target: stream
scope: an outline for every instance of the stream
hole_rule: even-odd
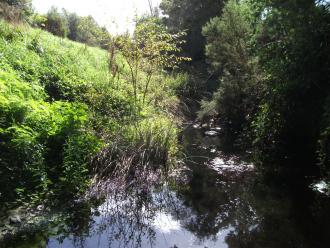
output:
[[[105,247],[148,247],[171,248],[205,247],[232,248],[330,248],[330,201],[328,197],[312,190],[305,181],[297,184],[284,183],[271,186],[263,182],[252,164],[241,155],[231,153],[225,150],[226,145],[221,143],[221,136],[206,136],[204,131],[191,125],[184,130],[181,141],[186,159],[185,166],[182,170],[177,184],[170,182],[156,186],[149,190],[139,187],[134,187],[127,192],[109,197],[101,204],[95,206],[83,205],[74,208],[67,219],[61,224],[45,224],[43,229],[32,230],[23,234],[15,240],[10,240],[1,247],[28,247],[67,248],[82,247],[86,248]]]

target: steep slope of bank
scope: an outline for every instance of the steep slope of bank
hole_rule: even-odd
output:
[[[151,160],[161,167],[170,164],[176,152],[176,121],[174,115],[178,101],[174,91],[185,78],[158,72],[150,81],[148,92],[138,91],[137,97],[133,98],[134,86],[130,81],[129,69],[120,55],[116,56],[116,63],[121,65],[115,74],[110,66],[109,56],[106,51],[56,37],[44,31],[23,26],[15,26],[1,21],[0,26],[0,189],[0,201],[4,208],[8,202],[17,202],[24,201],[36,203],[53,196],[76,196],[84,192],[91,183],[91,178],[95,175],[98,155],[107,153],[108,161],[116,163],[121,158],[130,156],[136,165],[140,161]],[[139,89],[144,89],[145,75],[142,71],[135,86]],[[128,153],[135,148],[139,148],[139,155]]]

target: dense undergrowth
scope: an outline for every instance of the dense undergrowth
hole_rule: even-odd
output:
[[[206,38],[206,53],[211,70],[219,73],[219,86],[211,100],[202,102],[202,109],[199,114],[201,118],[208,116],[218,119],[225,131],[231,133],[235,144],[241,149],[248,149],[253,150],[260,169],[266,173],[280,173],[292,170],[305,175],[316,175],[329,179],[330,168],[329,159],[329,94],[329,28],[330,18],[329,3],[325,1],[282,1],[278,0],[264,1],[245,0],[243,1],[228,1],[219,16],[211,19],[203,28],[203,33]]]
[[[174,76],[166,72],[158,73],[150,80],[148,92],[138,91],[137,98],[143,100],[135,100],[128,67],[120,53],[116,57],[116,63],[120,65],[120,75],[113,75],[109,66],[109,56],[107,51],[56,37],[46,32],[23,25],[11,25],[1,20],[0,25],[0,193],[0,203],[21,202],[38,203],[42,200],[53,197],[52,203],[56,203],[54,196],[76,196],[85,192],[97,170],[92,166],[106,156],[108,164],[101,165],[108,169],[111,164],[121,160],[121,157],[128,157],[131,151],[135,149],[145,154],[149,161],[156,161],[160,167],[169,166],[177,151],[176,126],[177,99],[176,93],[186,76]],[[140,72],[136,87],[140,89],[144,88],[145,72]],[[106,169],[101,169],[103,177]],[[135,158],[134,163],[138,163]]]

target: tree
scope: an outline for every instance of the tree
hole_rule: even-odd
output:
[[[76,30],[77,34],[76,40],[80,42],[85,43],[92,46],[99,46],[105,48],[107,48],[110,39],[110,35],[106,29],[107,28],[101,27],[99,26],[92,16],[89,16],[85,17],[80,17],[79,19],[79,23]]]
[[[69,29],[68,38],[75,41],[78,39],[78,25],[79,27],[80,17],[75,13],[70,13],[65,10],[64,12],[68,21],[68,27]]]
[[[32,10],[32,4],[31,0],[1,0],[0,3],[5,3],[11,6],[13,6],[23,9],[28,10]]]
[[[316,162],[316,152],[320,135],[323,142],[330,138],[327,129],[330,125],[327,116],[330,91],[329,83],[330,77],[329,65],[330,61],[329,35],[330,16],[329,5],[322,1],[303,0],[299,1],[286,1],[275,0],[263,2],[263,22],[257,36],[259,61],[268,76],[265,82],[267,89],[267,96],[263,101],[261,110],[255,122],[256,134],[256,144],[262,159],[273,158],[277,163],[276,167],[283,165],[298,166],[302,169],[317,169],[313,166]],[[330,154],[327,147],[323,154]],[[289,163],[278,163],[285,160]]]
[[[0,17],[1,17],[9,21],[14,22],[25,20],[29,18],[33,13],[32,3],[31,0],[1,0],[0,3]]]
[[[131,80],[135,102],[136,104],[141,100],[138,95],[142,95],[142,103],[144,103],[147,95],[150,82],[153,75],[163,69],[172,69],[181,61],[190,60],[186,57],[182,57],[175,55],[182,49],[178,46],[184,42],[182,39],[184,33],[172,34],[168,33],[164,25],[163,26],[158,18],[151,17],[149,18],[144,18],[137,22],[136,29],[132,38],[128,34],[117,38],[116,43],[117,46],[124,57],[130,71]],[[141,72],[144,72],[146,76],[145,82],[139,82]],[[142,89],[139,93],[141,86],[142,84]]]
[[[220,73],[220,85],[211,102],[203,102],[203,107],[201,115],[216,112],[222,121],[240,136],[249,134],[250,144],[255,149],[257,157],[265,169],[272,172],[293,167],[307,173],[321,168],[314,166],[318,161],[330,175],[330,120],[329,116],[330,96],[330,75],[329,66],[330,62],[329,31],[330,18],[329,3],[322,1],[303,0],[299,1],[266,0],[262,1],[250,0],[235,1],[231,0],[226,5],[221,16],[213,19],[202,29],[207,41],[206,54],[212,70]]]
[[[258,91],[260,91],[257,86],[261,76],[256,60],[253,53],[253,36],[254,32],[253,21],[253,13],[250,5],[243,1],[239,3],[234,0],[230,0],[224,8],[221,16],[213,18],[207,23],[203,29],[203,34],[206,38],[206,53],[207,59],[211,66],[211,70],[220,76],[219,81],[219,88],[214,94],[211,102],[205,101],[202,102],[202,109],[199,113],[199,118],[204,120],[206,115],[213,115],[217,114],[223,124],[234,133],[242,131],[244,127],[247,127],[249,122],[258,102]]]
[[[222,8],[224,4],[224,0],[162,0],[160,7],[163,12],[165,16],[164,20],[166,25],[171,32],[187,31],[186,43],[183,47],[183,52],[194,60],[200,60],[204,58],[204,50],[205,40],[201,33],[202,32],[202,28],[211,18],[216,16],[220,13]]]
[[[62,37],[66,37],[68,35],[69,31],[68,22],[66,17],[63,13],[59,12],[57,8],[55,7],[51,7],[47,14],[47,21],[46,28],[47,30],[55,35]]]

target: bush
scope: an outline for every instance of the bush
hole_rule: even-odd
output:
[[[91,159],[98,151],[101,145],[100,140],[95,137],[92,133],[80,133],[69,136],[64,146],[62,171],[60,177],[60,186],[62,191],[66,194],[73,194],[73,196],[79,194],[84,193],[90,184],[90,174],[91,170],[89,167],[89,163]]]
[[[87,179],[80,182],[73,180],[72,171],[73,166],[77,166],[74,171],[77,178],[86,178],[86,170],[81,170],[82,166],[86,167],[89,157],[96,152],[98,146],[96,137],[91,134],[88,135],[81,131],[86,125],[88,119],[86,106],[78,103],[56,102],[50,103],[44,102],[45,94],[42,87],[37,84],[31,84],[21,81],[18,77],[12,70],[6,71],[0,70],[0,111],[1,115],[0,126],[0,177],[4,180],[1,180],[1,197],[12,199],[33,194],[37,199],[41,197],[54,187],[49,187],[52,183],[59,180],[59,176],[75,184],[75,187],[67,187],[66,191],[70,193],[77,193],[77,188],[83,188],[87,186]],[[62,140],[65,148],[54,149],[48,145],[50,141],[55,139]],[[55,161],[63,161],[64,167],[59,164],[47,163],[50,154],[57,154]],[[75,160],[80,166],[74,163],[71,155],[75,151]],[[55,188],[61,188],[62,184],[57,184]],[[55,174],[53,170],[59,170]],[[34,191],[39,194],[35,195]]]

